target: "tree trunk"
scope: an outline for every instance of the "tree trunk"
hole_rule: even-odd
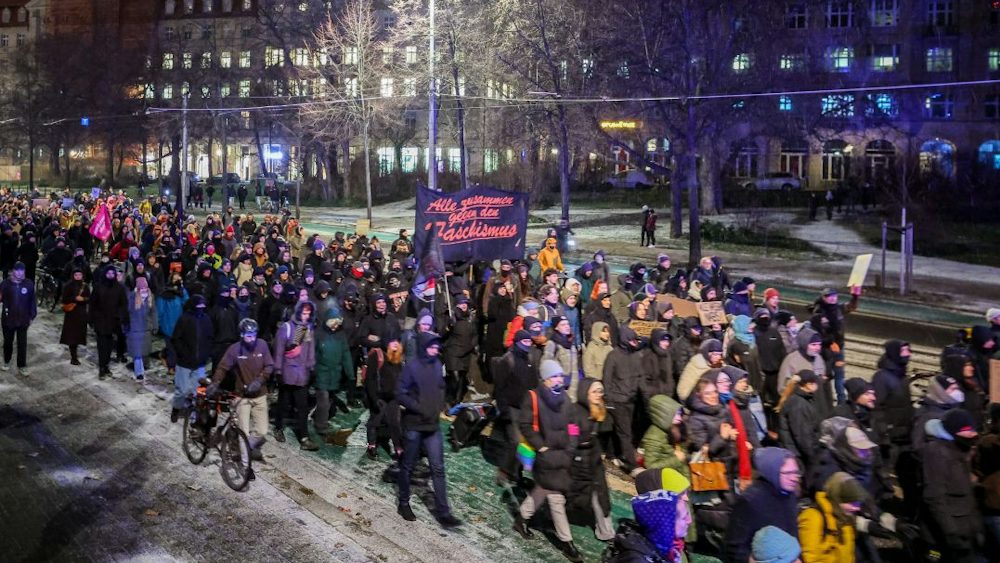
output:
[[[146,178],[148,178],[148,136],[144,132],[142,142],[142,167],[143,181],[146,181]]]
[[[689,215],[689,251],[688,266],[690,272],[697,266],[701,256],[700,209],[700,192],[697,171],[697,157],[696,118],[694,104],[688,101],[687,113],[686,142],[686,151],[684,157],[688,191]]]
[[[671,173],[671,238],[680,238],[683,233],[683,192],[685,181],[679,167],[675,165]]]
[[[29,132],[28,138],[29,158],[29,192],[34,190],[35,155],[35,143],[34,136]]]
[[[570,150],[568,130],[564,106],[560,105],[558,109],[559,143],[559,168],[561,203],[561,221],[569,222],[570,190],[571,171],[570,162]]]
[[[68,147],[64,151],[63,156],[64,160],[65,182],[67,188],[70,188],[71,177],[70,151]]]
[[[344,141],[342,149],[344,161],[343,184],[343,199],[348,200],[351,196],[351,165],[349,145],[349,141]]]
[[[460,189],[464,190],[468,188],[469,173],[468,158],[466,143],[465,118],[464,105],[459,90],[459,68],[453,65],[452,72],[455,88],[455,98],[457,113],[457,118],[458,138],[460,153]],[[456,56],[452,47],[452,57]]]
[[[180,175],[180,170],[181,134],[178,132],[171,137],[171,170],[169,176],[169,185],[174,189],[177,196],[177,201],[180,201],[182,191],[180,187],[181,180]]]
[[[213,175],[213,168],[214,156],[213,152],[214,144],[214,138],[211,134],[208,139],[207,146],[207,155],[208,159],[207,168],[207,175],[210,179]]]
[[[262,176],[267,177],[268,171],[266,161],[260,134],[260,130],[255,119],[254,126],[254,132],[259,164]]]

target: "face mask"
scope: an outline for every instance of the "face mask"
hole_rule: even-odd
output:
[[[519,340],[516,344],[517,348],[524,352],[528,352],[531,348],[533,346],[529,345],[525,345],[521,342]]]
[[[909,363],[910,359],[910,356],[901,356],[899,362],[900,366],[905,366]]]
[[[978,441],[978,437],[968,438],[960,436],[956,436],[954,437],[956,445],[962,450],[965,451],[969,451],[975,446]]]
[[[962,390],[956,390],[947,394],[955,403],[960,403],[964,402],[965,395]]]

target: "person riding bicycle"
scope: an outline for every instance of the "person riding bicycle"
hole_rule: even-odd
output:
[[[231,370],[235,375],[235,387],[234,394],[238,396],[237,407],[237,425],[247,435],[254,459],[261,460],[262,456],[260,449],[264,442],[268,429],[267,393],[266,383],[273,370],[273,360],[269,347],[265,341],[257,338],[258,328],[257,322],[249,317],[238,323],[241,340],[229,346],[213,373],[212,382],[207,391],[208,396],[215,395]],[[251,434],[251,418],[253,425]]]

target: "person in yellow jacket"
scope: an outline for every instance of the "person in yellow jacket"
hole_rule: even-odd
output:
[[[556,238],[550,237],[546,239],[544,248],[541,249],[538,254],[538,262],[541,273],[549,269],[554,269],[560,272],[564,272],[565,268],[561,260],[561,256],[557,246]]]
[[[802,560],[807,563],[855,563],[855,519],[867,496],[864,486],[845,472],[838,472],[831,476],[821,491],[816,493],[813,505],[803,510],[799,515],[799,539],[802,549]]]

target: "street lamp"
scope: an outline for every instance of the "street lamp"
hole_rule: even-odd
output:
[[[428,189],[437,190],[437,168],[436,149],[437,127],[436,91],[435,68],[435,0],[430,0],[429,5],[429,94],[428,134]]]

